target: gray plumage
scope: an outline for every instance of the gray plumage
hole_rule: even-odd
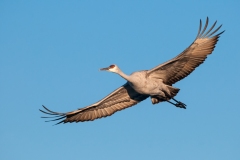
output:
[[[124,74],[117,65],[110,65],[109,67],[100,69],[118,74],[125,79],[126,79],[127,83],[120,87],[98,102],[86,107],[78,109],[74,111],[65,113],[54,112],[43,106],[46,111],[40,110],[43,113],[56,116],[52,117],[42,117],[45,118],[56,118],[49,121],[52,121],[63,119],[63,120],[57,123],[77,122],[90,121],[100,118],[112,115],[114,113],[121,110],[132,106],[150,97],[153,104],[156,104],[160,102],[166,101],[178,107],[182,108],[186,108],[185,104],[173,98],[178,94],[179,89],[172,86],[175,82],[179,81],[187,76],[206,59],[208,55],[212,53],[214,49],[219,37],[224,31],[214,35],[222,26],[221,24],[217,29],[213,30],[217,22],[217,20],[210,29],[206,31],[208,24],[208,17],[206,23],[202,31],[202,26],[201,19],[199,30],[196,38],[192,44],[180,54],[174,58],[150,70],[146,70],[142,71],[134,72],[130,75]],[[176,101],[175,103],[171,101],[170,100]]]

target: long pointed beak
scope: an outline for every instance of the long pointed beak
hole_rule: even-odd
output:
[[[105,68],[100,68],[100,71],[105,71],[109,70],[109,67]]]

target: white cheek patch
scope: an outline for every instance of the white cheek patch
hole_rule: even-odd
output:
[[[112,72],[116,72],[116,70],[117,72],[116,67],[112,68],[109,68],[109,71]]]

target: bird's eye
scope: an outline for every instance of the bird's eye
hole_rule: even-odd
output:
[[[115,67],[115,65],[111,65],[108,67],[113,68]]]

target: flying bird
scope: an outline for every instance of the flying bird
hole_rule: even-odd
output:
[[[48,117],[41,117],[44,118],[55,118],[49,121],[61,120],[56,124],[72,122],[77,122],[92,121],[96,119],[109,116],[116,112],[132,106],[150,97],[152,104],[156,104],[162,102],[168,102],[172,104],[177,107],[186,109],[186,104],[179,101],[174,98],[176,96],[180,89],[173,87],[172,85],[177,82],[181,80],[190,74],[197,67],[204,62],[208,55],[212,53],[214,49],[219,37],[225,31],[215,34],[221,27],[222,25],[215,29],[214,28],[217,22],[214,23],[210,29],[206,30],[208,25],[208,16],[203,30],[201,19],[199,28],[198,33],[193,43],[181,53],[174,58],[149,70],[145,70],[134,72],[130,75],[124,74],[118,66],[114,64],[99,70],[106,71],[115,73],[119,75],[127,81],[126,83],[111,93],[101,100],[89,106],[65,113],[54,112],[43,106],[44,110],[39,111],[52,116]]]

